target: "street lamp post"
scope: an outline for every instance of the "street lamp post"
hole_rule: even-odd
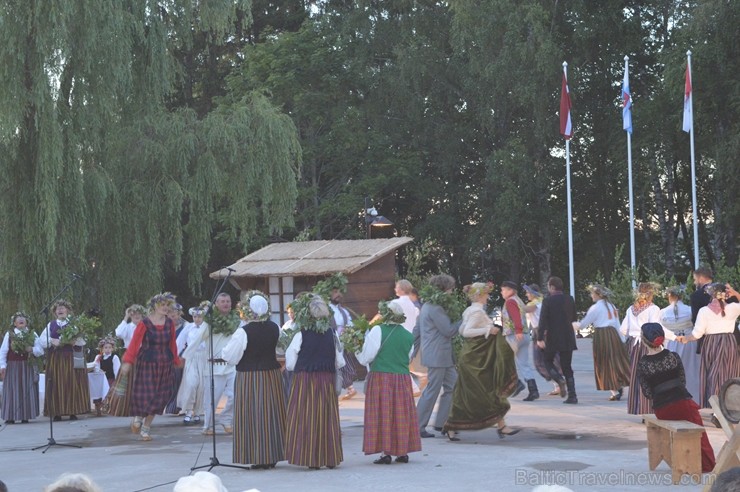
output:
[[[393,226],[392,222],[383,216],[379,215],[377,210],[371,204],[370,197],[365,197],[364,217],[366,232],[366,238],[371,240],[372,236],[371,232],[373,227],[384,227]]]

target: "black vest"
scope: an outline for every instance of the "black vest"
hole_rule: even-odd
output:
[[[280,364],[277,362],[275,349],[280,335],[280,329],[273,321],[268,320],[264,321],[255,321],[249,323],[243,327],[247,335],[247,347],[241,359],[235,369],[240,372],[266,371],[280,368]]]
[[[113,359],[114,355],[113,354],[105,360],[101,353],[100,364],[100,369],[106,374],[106,378],[110,381],[116,379],[114,373]]]
[[[335,372],[336,368],[334,336],[334,331],[330,329],[323,333],[318,333],[311,330],[302,330],[302,343],[295,367],[293,372]]]

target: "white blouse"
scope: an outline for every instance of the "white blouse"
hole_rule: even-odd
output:
[[[115,330],[115,334],[118,338],[122,339],[124,344],[124,348],[128,348],[135,331],[136,324],[132,322],[128,322],[124,319],[118,326]]]
[[[286,362],[286,370],[293,371],[297,362],[298,356],[300,352],[302,344],[302,332],[295,333],[295,335],[291,343],[286,350],[285,358]],[[345,366],[345,362],[343,352],[342,350],[338,350],[337,347],[339,344],[335,343],[335,359],[336,369],[340,369]]]
[[[667,330],[674,332],[682,331],[689,332],[693,327],[691,319],[691,308],[679,300],[675,304],[671,304],[660,311],[661,321],[660,321],[666,331]]]
[[[483,304],[474,302],[463,312],[462,321],[459,330],[459,334],[466,338],[470,338],[483,336],[487,339],[493,326],[493,320],[486,314]]]
[[[10,346],[9,333],[6,332],[3,338],[2,344],[0,346],[0,369],[3,369],[7,367],[7,357],[10,350]],[[39,357],[43,355],[43,348],[35,341],[32,354],[35,356]],[[14,328],[14,333],[19,335],[23,332],[17,328]]]
[[[641,340],[641,328],[644,323],[660,323],[660,310],[657,306],[653,304],[635,316],[632,307],[628,308],[620,329],[621,334],[625,337],[634,336],[633,345],[637,345]],[[671,330],[664,330],[666,340],[675,340],[676,336]]]
[[[705,335],[732,333],[734,332],[736,320],[740,314],[740,303],[733,303],[731,304],[726,304],[724,309],[725,313],[724,318],[721,314],[716,314],[707,306],[703,307],[699,310],[692,334],[693,337],[698,339]]]
[[[599,300],[590,307],[586,315],[579,323],[580,327],[585,327],[592,325],[596,328],[603,328],[612,327],[618,330],[620,329],[620,323],[615,306],[607,301]]]
[[[234,333],[226,345],[221,351],[221,358],[226,361],[227,364],[235,366],[241,359],[248,345],[248,337],[245,329],[241,327],[246,323],[242,322],[239,327]]]

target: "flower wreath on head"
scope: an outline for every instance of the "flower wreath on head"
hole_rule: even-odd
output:
[[[129,310],[130,314],[135,314],[133,313],[139,314],[143,317],[144,316],[146,316],[147,312],[146,308],[143,306],[139,304],[134,304],[130,306],[129,305]]]
[[[601,297],[605,299],[610,298],[613,294],[611,290],[600,284],[594,283],[588,285],[586,289],[589,293],[595,293]]]
[[[675,286],[667,287],[662,293],[664,297],[668,298],[669,296],[673,296],[682,299],[684,296],[686,289],[686,287],[682,285],[677,285],[679,286]]]
[[[494,290],[494,286],[493,282],[489,281],[485,283],[477,282],[463,287],[463,293],[471,297],[477,297],[486,294],[490,294]]]
[[[328,306],[324,298],[319,294],[311,292],[300,296],[291,303],[295,316],[294,324],[298,329],[314,331],[318,333],[323,333],[330,329],[332,316]]]
[[[102,353],[102,350],[106,344],[110,344],[114,347],[113,348],[114,353],[118,348],[118,339],[113,337],[108,336],[101,339],[100,340],[98,344],[98,348]]]
[[[149,309],[153,309],[159,304],[176,305],[176,297],[172,293],[168,292],[164,292],[152,296],[148,302]]]
[[[11,324],[15,325],[14,324],[16,319],[19,318],[24,318],[26,321],[27,325],[30,325],[31,321],[31,319],[26,313],[22,311],[18,311],[11,316]]]
[[[250,290],[241,294],[241,300],[237,305],[237,309],[242,320],[255,321],[253,320],[262,321],[269,319],[271,313],[269,299],[267,295],[261,291],[257,290]],[[263,298],[267,301],[267,312],[261,315],[258,315],[251,309],[250,304],[251,299],[256,296],[259,296]]]
[[[70,313],[74,311],[73,310],[71,303],[66,300],[62,299],[55,301],[53,305],[50,312],[55,313],[58,307],[62,306],[66,308]]]
[[[661,288],[660,284],[653,282],[644,282],[639,285],[633,292],[635,303],[640,304],[646,303],[650,297],[655,295]],[[642,285],[646,290],[643,292],[639,291]]]
[[[320,295],[326,299],[330,299],[333,290],[337,290],[343,294],[346,293],[347,289],[348,279],[343,273],[339,272],[318,282],[313,288],[313,292]]]
[[[406,321],[406,317],[402,310],[401,306],[393,301],[380,301],[378,304],[378,311],[382,319],[384,324],[401,324]],[[393,305],[399,312],[395,310],[391,307],[391,302]]]
[[[722,301],[726,301],[728,296],[727,295],[726,288],[724,284],[715,282],[708,285],[704,288],[705,292],[713,298]]]

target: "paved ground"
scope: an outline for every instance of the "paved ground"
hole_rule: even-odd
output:
[[[434,491],[451,490],[480,491],[529,491],[540,484],[559,484],[576,491],[605,491],[700,490],[699,486],[688,481],[678,488],[671,485],[669,468],[663,462],[654,473],[648,470],[645,430],[638,417],[627,415],[625,401],[607,402],[608,392],[595,392],[590,339],[578,339],[579,348],[574,357],[579,405],[562,405],[560,397],[544,396],[536,402],[522,402],[523,394],[513,401],[507,423],[524,429],[518,435],[500,440],[493,429],[461,434],[462,442],[450,442],[441,437],[423,440],[423,452],[412,454],[410,464],[373,465],[375,456],[362,455],[363,399],[359,396],[340,405],[345,462],[335,470],[312,471],[282,463],[272,471],[255,471],[218,467],[213,470],[231,492],[254,488],[267,492],[325,491]],[[86,416],[75,422],[64,421],[53,426],[57,442],[80,445],[81,449],[54,446],[45,453],[30,448],[46,444],[49,433],[48,419],[22,424],[0,426],[0,477],[12,492],[39,491],[64,471],[88,472],[106,492],[170,491],[178,477],[188,475],[192,466],[208,465],[213,454],[212,442],[193,427],[183,427],[179,418],[166,416],[155,419],[152,442],[142,444],[128,429],[128,418]],[[231,437],[218,434],[216,452],[219,461],[228,464],[231,458]],[[716,454],[725,440],[722,430],[709,427],[708,432]],[[551,386],[540,379],[540,389],[549,391]]]

